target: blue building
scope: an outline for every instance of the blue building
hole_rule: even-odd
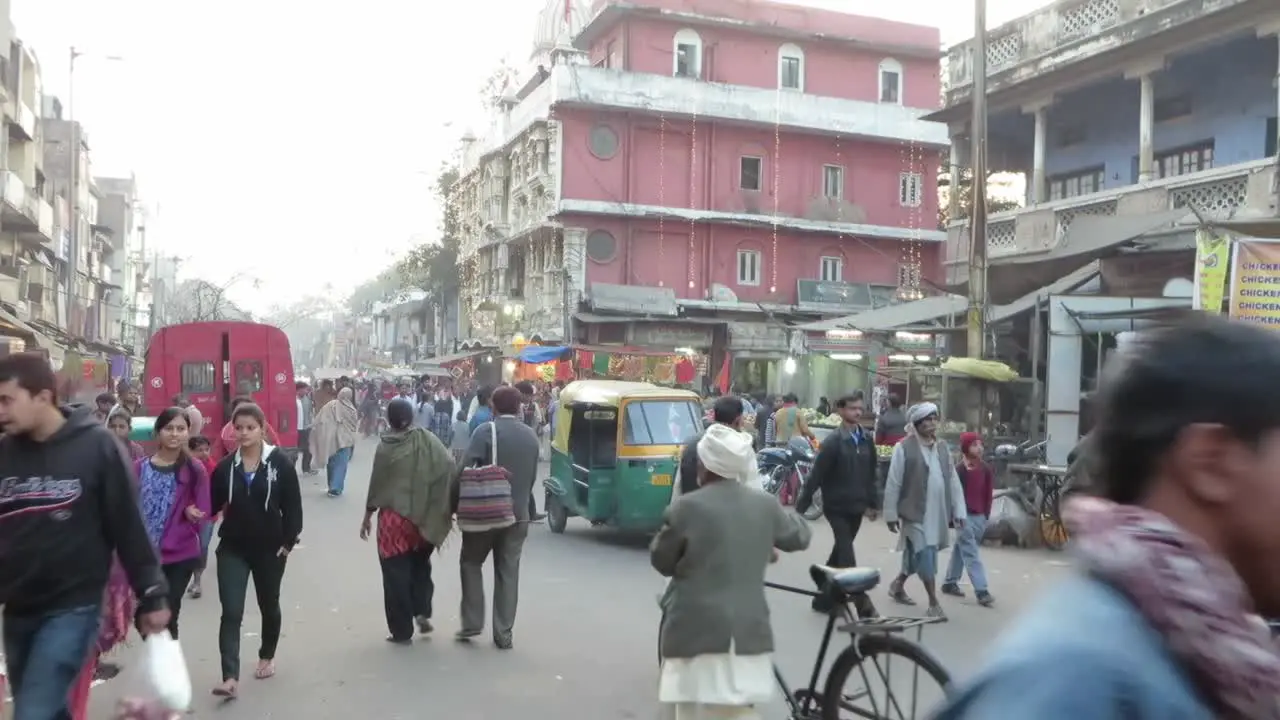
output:
[[[1100,257],[1135,237],[1163,235],[1167,251],[1186,247],[1196,213],[1213,218],[1277,215],[1277,117],[1280,106],[1280,3],[1275,0],[1063,0],[988,32],[988,164],[991,172],[1019,172],[1027,178],[1024,208],[989,216],[987,235],[991,260],[990,291],[994,302],[1004,302]],[[952,47],[947,54],[945,108],[929,118],[947,123],[952,137],[953,188],[959,185],[959,168],[968,165],[973,41]],[[953,213],[945,253],[948,283],[960,288],[968,275],[969,223]],[[1083,216],[1095,216],[1071,233],[1072,223]],[[1069,256],[1076,259],[1065,263],[1041,263]]]

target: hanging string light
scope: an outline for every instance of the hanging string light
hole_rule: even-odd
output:
[[[698,113],[695,105],[693,111],[691,125],[690,154],[690,185],[689,198],[690,206],[688,252],[687,262],[688,286],[690,290],[695,289],[696,233],[695,216],[697,185],[697,131]]]
[[[660,117],[659,160],[659,194],[658,203],[660,207],[658,218],[659,237],[658,242],[658,261],[657,266],[659,275],[658,286],[663,288],[664,284],[661,274],[664,263],[665,221],[666,206],[665,199],[665,166],[666,154],[665,150],[666,142],[667,120],[664,112]]]
[[[773,169],[773,196],[772,243],[770,264],[771,276],[769,291],[770,295],[777,293],[778,259],[778,240],[780,199],[779,195],[781,170],[781,160],[780,156],[781,138],[780,126],[782,90],[779,86],[775,96],[775,127]]]

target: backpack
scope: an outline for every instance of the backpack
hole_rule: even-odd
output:
[[[510,527],[516,523],[510,480],[511,474],[507,469],[497,464],[497,445],[496,422],[491,422],[491,451],[490,464],[478,467],[464,468],[459,477],[459,497],[456,515],[459,529],[464,532],[479,532]]]

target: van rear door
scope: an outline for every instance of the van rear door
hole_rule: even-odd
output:
[[[295,447],[297,441],[295,396],[292,383],[292,370],[290,363],[287,340],[282,332],[271,326],[246,323],[236,325],[223,335],[230,380],[230,390],[233,397],[248,396],[263,410],[268,422],[277,432],[280,444],[287,448]],[[283,351],[273,347],[283,342]]]

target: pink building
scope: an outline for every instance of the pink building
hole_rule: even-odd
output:
[[[778,362],[798,350],[782,322],[852,313],[919,293],[922,281],[941,273],[936,181],[941,151],[948,143],[946,126],[919,119],[940,105],[938,29],[774,3],[739,0],[600,0],[578,3],[550,0],[539,29],[533,79],[500,100],[501,113],[484,139],[467,139],[459,196],[467,277],[463,303],[473,339],[505,344],[514,333],[593,344],[622,344],[659,350],[686,347],[711,353],[715,367],[728,351],[742,384],[764,390],[780,387]]]

